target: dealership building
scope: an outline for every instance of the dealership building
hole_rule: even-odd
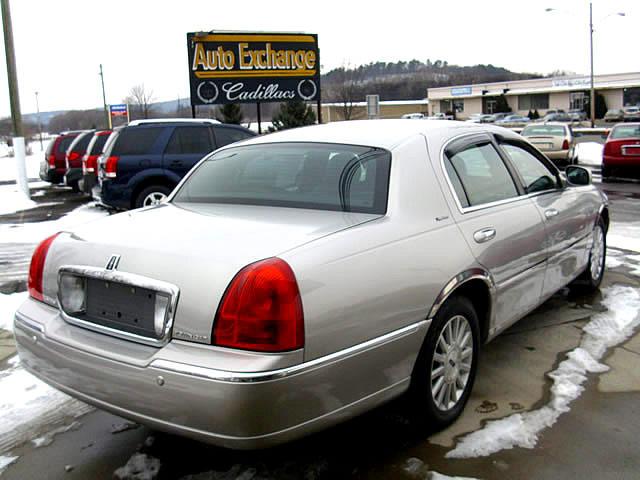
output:
[[[487,114],[496,113],[499,98],[502,94],[513,112],[525,115],[530,111],[537,110],[542,116],[550,109],[582,109],[589,103],[590,76],[568,76],[566,77],[553,77],[525,80],[453,86],[428,89],[428,97],[430,114],[455,111],[457,118],[464,119],[473,114],[483,113]],[[608,109],[617,109],[630,105],[640,105],[640,72],[634,73],[623,73],[593,76],[595,91],[604,97]]]

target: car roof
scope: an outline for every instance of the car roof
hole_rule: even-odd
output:
[[[136,120],[129,122],[128,126],[134,126],[152,124],[174,124],[178,123],[215,124],[221,124],[218,120],[202,118],[188,119],[190,118],[158,118],[156,119],[146,119]]]
[[[363,145],[388,149],[392,149],[410,138],[421,134],[426,136],[449,137],[469,132],[493,131],[504,134],[511,131],[500,127],[488,125],[481,126],[469,122],[442,120],[382,119],[384,120],[363,120],[345,121],[290,129],[244,140],[241,145],[262,144],[280,142],[309,142]]]

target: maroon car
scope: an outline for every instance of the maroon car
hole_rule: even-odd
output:
[[[67,169],[66,162],[66,152],[73,140],[84,131],[69,131],[63,132],[50,142],[46,150],[44,159],[40,166],[40,178],[45,181],[56,184],[62,183]]]
[[[606,141],[603,153],[602,172],[603,182],[612,177],[631,178],[640,179],[640,123],[622,123],[614,126],[611,131]]]

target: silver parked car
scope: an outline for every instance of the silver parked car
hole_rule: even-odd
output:
[[[150,426],[231,448],[260,448],[288,441],[327,427],[406,393],[414,415],[441,428],[458,418],[471,392],[481,346],[571,282],[595,290],[603,277],[609,212],[605,195],[591,185],[589,171],[570,165],[563,178],[549,160],[519,135],[499,127],[461,122],[418,122],[407,120],[341,122],[284,131],[230,145],[206,157],[184,178],[164,204],[115,215],[47,238],[35,251],[29,272],[29,298],[15,314],[15,332],[22,365],[47,383],[90,404]]]

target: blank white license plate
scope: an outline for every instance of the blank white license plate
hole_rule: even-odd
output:
[[[533,145],[534,145],[541,150],[552,150],[553,148],[553,144],[551,143],[533,143]]]

